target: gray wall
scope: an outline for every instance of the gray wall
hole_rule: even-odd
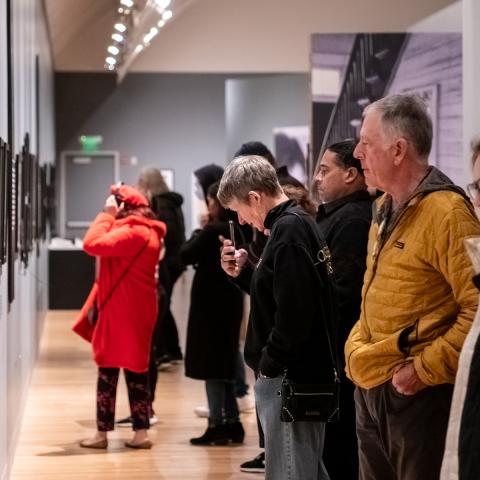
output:
[[[28,268],[21,266],[18,260],[11,264],[2,265],[0,273],[0,476],[2,480],[8,478],[13,459],[31,374],[36,357],[39,339],[47,306],[48,280],[46,243],[39,244],[39,256],[35,252],[31,255]],[[45,18],[41,2],[34,0],[12,0],[13,62],[13,90],[14,109],[13,136],[13,153],[19,152],[25,133],[30,132],[32,153],[37,154],[37,128],[35,114],[35,55],[39,56],[40,120],[39,133],[40,162],[54,160],[53,95],[53,73]],[[6,31],[5,0],[0,0],[0,136],[6,139],[8,126],[7,109],[7,80],[4,61],[7,55],[5,36]],[[15,273],[15,301],[8,307],[7,273],[11,268]]]
[[[226,113],[227,157],[231,158],[242,143],[253,140],[263,141],[273,152],[274,144],[272,131],[274,127],[310,125],[310,104],[309,79],[308,75],[296,74],[286,75],[268,75],[226,80]]]
[[[76,132],[65,145],[65,149],[78,150],[78,136],[82,134],[98,134],[103,136],[102,149],[119,151],[121,155],[120,178],[127,183],[136,183],[141,166],[148,165],[173,169],[175,174],[175,189],[185,197],[185,211],[187,228],[191,225],[191,177],[193,171],[203,165],[213,163],[224,166],[233,152],[243,141],[255,138],[272,146],[272,127],[284,125],[309,124],[307,75],[288,75],[254,76],[228,83],[226,96],[226,80],[232,76],[213,74],[131,74],[111,93],[87,119],[73,128],[69,124],[65,128]],[[57,90],[66,91],[61,82],[69,82],[70,98],[68,104],[69,109],[75,109],[75,101],[80,104],[82,100],[81,96],[75,96],[84,75],[62,74],[57,76]],[[63,129],[69,117],[65,110],[65,102],[57,97],[56,116],[65,120],[57,125],[57,130]],[[138,159],[136,166],[129,161],[132,156]],[[231,145],[227,154],[227,136]]]

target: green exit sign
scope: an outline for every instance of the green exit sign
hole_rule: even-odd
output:
[[[102,136],[98,135],[83,135],[79,137],[79,142],[83,151],[88,151],[90,152],[99,150],[99,146],[102,144],[103,138]]]

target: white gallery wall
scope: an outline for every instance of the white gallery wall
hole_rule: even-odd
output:
[[[48,278],[46,244],[41,244],[31,255],[27,269],[17,260],[12,264],[2,266],[0,276],[0,392],[0,479],[8,479],[17,439],[21,423],[22,413],[31,374],[36,355],[44,316],[47,308]],[[40,154],[41,163],[52,162],[54,158],[53,97],[53,74],[49,42],[43,8],[43,2],[35,0],[10,0],[13,56],[12,61],[13,85],[13,152],[17,153],[21,148],[26,132],[30,134],[32,154]],[[0,0],[0,136],[7,140],[8,132],[7,102],[12,99],[7,96],[7,46],[6,42],[7,22],[7,0]],[[15,277],[15,300],[8,306],[7,285],[7,269],[13,269]],[[39,114],[40,122],[37,129],[36,116],[35,59],[38,54],[39,60]],[[37,143],[40,149],[37,153]]]

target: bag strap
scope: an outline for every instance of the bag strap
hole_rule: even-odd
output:
[[[320,236],[318,231],[303,218],[303,216],[295,212],[285,212],[285,214],[294,215],[299,218],[304,225],[313,233],[321,248],[324,244],[324,247],[319,250],[313,262],[321,278],[326,272],[327,278],[328,294],[331,313],[325,308],[325,303],[322,299],[322,296],[320,302],[322,310],[324,324],[331,358],[335,382],[339,382],[340,364],[337,351],[333,348],[332,341],[329,330],[329,326],[327,320],[327,312],[336,317],[336,308],[333,307],[338,303],[333,289],[334,287],[331,279],[333,276],[333,268],[331,264],[331,257],[329,249],[325,242]],[[318,267],[322,264],[321,271]]]
[[[98,312],[105,307],[105,304],[109,301],[117,287],[126,275],[130,269],[133,264],[145,249],[149,243],[151,238],[152,233],[152,229],[150,227],[149,232],[149,236],[147,240],[138,252],[137,252],[135,256],[121,275],[117,280],[104,301],[101,306],[98,307]]]

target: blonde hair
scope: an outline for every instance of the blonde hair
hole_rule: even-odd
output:
[[[474,139],[471,144],[472,155],[471,159],[472,167],[474,167],[477,159],[480,155],[480,137]]]
[[[170,191],[162,174],[158,169],[154,167],[149,166],[142,169],[138,181],[138,187],[147,197],[150,200],[157,195]]]

